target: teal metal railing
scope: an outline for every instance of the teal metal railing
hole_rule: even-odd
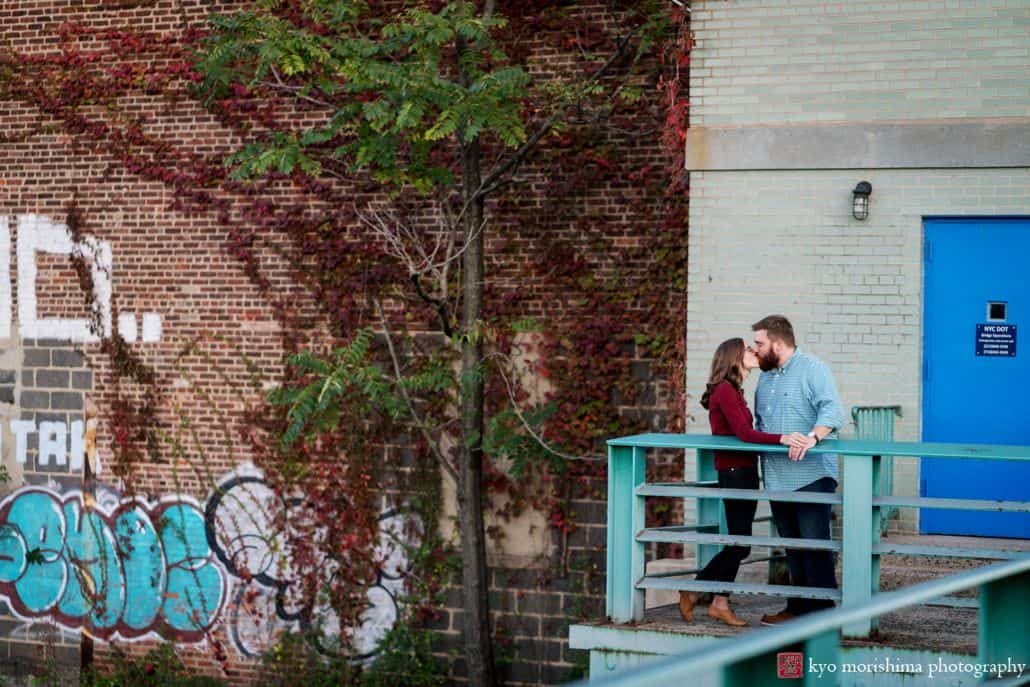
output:
[[[828,440],[819,444],[820,451],[841,454],[842,483],[838,494],[718,489],[713,452],[719,450],[786,452],[787,447],[747,444],[731,437],[676,434],[646,434],[609,440],[606,613],[615,624],[644,619],[644,592],[648,588],[788,596],[834,600],[849,608],[866,604],[879,589],[879,564],[881,554],[960,557],[1000,560],[1018,558],[1022,552],[1002,549],[963,548],[887,543],[880,541],[882,509],[892,507],[942,508],[1021,512],[1030,512],[1030,501],[1005,501],[894,496],[882,494],[882,459],[883,455],[963,459],[1030,460],[1030,447],[903,442]],[[696,567],[701,568],[725,544],[831,550],[843,556],[840,590],[770,584],[727,583],[695,580],[683,573],[647,575],[645,555],[648,542],[677,542],[696,545]],[[721,500],[725,498],[834,504],[841,506],[841,540],[793,539],[778,537],[728,535],[722,527]],[[647,483],[645,478],[648,449],[696,449],[696,482]],[[645,526],[645,499],[658,496],[697,499],[695,524],[650,528]],[[875,614],[850,621],[842,628],[845,637],[866,637],[876,626]],[[975,606],[975,600],[944,597],[932,600],[936,605]]]
[[[878,593],[865,603],[817,612],[778,626],[759,629],[716,644],[708,644],[678,656],[660,659],[636,668],[627,668],[607,676],[591,676],[590,687],[667,687],[671,685],[745,685],[752,687],[783,685],[777,654],[785,651],[800,652],[804,676],[801,685],[832,685],[840,683],[841,652],[840,643],[842,628],[867,624],[875,617],[971,588],[979,588],[978,666],[985,667],[980,677],[996,687],[1030,684],[1030,602],[1030,555],[1019,559],[998,563],[918,584],[897,591]],[[1006,666],[1013,674],[994,680],[1001,671],[988,666]],[[835,673],[814,672],[813,665],[834,668]],[[1016,664],[1024,664],[1017,675]]]

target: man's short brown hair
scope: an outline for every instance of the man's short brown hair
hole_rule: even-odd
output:
[[[776,339],[791,347],[795,346],[795,338],[793,328],[789,320],[785,317],[781,315],[769,315],[760,320],[752,325],[752,331],[766,330],[770,339]]]

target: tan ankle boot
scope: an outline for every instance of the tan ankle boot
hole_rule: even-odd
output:
[[[691,597],[691,592],[681,590],[679,600],[679,610],[682,617],[687,623],[691,623],[693,620],[693,609],[696,603],[696,598]]]
[[[719,620],[732,627],[742,627],[748,625],[748,621],[736,616],[731,608],[722,609],[712,605],[708,606],[708,613],[709,617]]]

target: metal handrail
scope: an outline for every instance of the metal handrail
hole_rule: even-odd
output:
[[[695,684],[710,674],[749,664],[767,667],[777,651],[800,643],[804,645],[804,655],[825,662],[838,660],[839,654],[839,631],[846,626],[868,622],[871,618],[978,586],[987,605],[981,607],[978,663],[1030,660],[1030,645],[1025,642],[1026,635],[1011,637],[1026,627],[1026,613],[1030,604],[1030,554],[1019,559],[987,566],[932,580],[895,591],[879,593],[865,604],[819,611],[778,626],[761,629],[738,636],[731,640],[708,644],[677,656],[655,660],[643,666],[623,670],[610,676],[591,676],[590,687],[665,687],[672,684]]]
[[[818,452],[841,454],[843,479],[841,494],[752,490],[728,490],[705,486],[715,475],[713,459],[714,450],[786,453],[786,446],[750,444],[727,436],[672,434],[646,434],[609,440],[608,567],[606,611],[615,623],[643,620],[643,590],[657,586],[668,589],[707,591],[706,583],[664,575],[660,583],[646,573],[644,544],[650,541],[694,542],[697,547],[696,565],[701,568],[722,544],[769,546],[800,546],[798,541],[783,538],[704,533],[673,528],[645,528],[644,523],[644,499],[649,496],[677,496],[697,499],[698,522],[719,522],[722,498],[842,504],[842,540],[806,540],[804,548],[840,549],[845,560],[840,596],[845,607],[862,604],[879,591],[879,555],[901,549],[879,545],[881,508],[903,501],[906,506],[933,508],[960,508],[1030,512],[1030,502],[878,496],[881,455],[1010,460],[1030,460],[1030,447],[999,445],[965,445],[936,443],[830,440],[819,443]],[[650,448],[698,450],[698,477],[694,482],[650,484],[646,482],[646,450]],[[1002,558],[1019,552],[944,547],[903,546],[906,555],[963,556],[973,558]],[[790,588],[779,585],[733,585],[733,590],[748,593],[788,594]],[[847,636],[867,636],[875,626],[875,621],[844,628]]]
[[[810,454],[831,453],[861,456],[879,456],[888,455],[910,457],[995,459],[1000,460],[1030,460],[1030,447],[1012,445],[958,444],[934,442],[898,442],[828,439],[820,442],[817,450],[808,451]],[[609,447],[663,448],[670,449],[703,449],[773,453],[787,453],[790,448],[778,444],[772,445],[747,443],[733,437],[696,434],[650,433],[611,439],[606,442]]]

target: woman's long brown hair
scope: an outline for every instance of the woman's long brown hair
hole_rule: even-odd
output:
[[[715,388],[724,381],[733,385],[735,389],[740,390],[743,382],[743,376],[741,370],[741,364],[745,348],[745,344],[743,338],[735,337],[722,342],[717,348],[713,357],[708,383],[701,399],[701,404],[705,409],[709,409],[709,400]]]

